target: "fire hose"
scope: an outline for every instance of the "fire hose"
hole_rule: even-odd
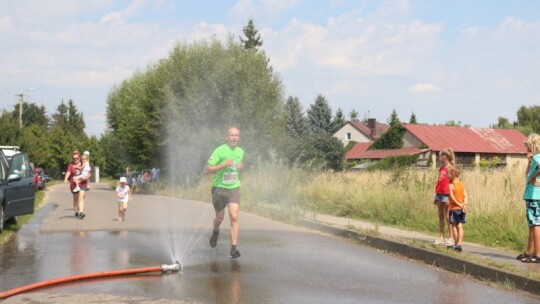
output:
[[[0,292],[0,299],[4,299],[15,295],[42,288],[65,283],[90,279],[118,276],[122,276],[156,272],[169,273],[177,272],[181,271],[181,264],[177,261],[174,263],[169,265],[165,264],[159,266],[122,270],[108,271],[83,274],[71,276],[49,280],[31,284]]]

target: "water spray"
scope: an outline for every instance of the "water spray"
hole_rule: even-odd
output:
[[[49,280],[19,287],[9,290],[0,293],[0,299],[4,299],[15,295],[41,288],[48,287],[65,283],[90,279],[118,276],[136,275],[136,274],[160,272],[163,274],[182,272],[182,266],[179,261],[175,261],[171,264],[163,264],[160,266],[132,269],[101,272],[77,275]]]

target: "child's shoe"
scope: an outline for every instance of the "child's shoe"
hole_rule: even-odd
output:
[[[450,245],[446,247],[448,251],[449,250],[455,250],[455,246],[454,245]]]
[[[445,239],[444,245],[448,246],[452,246],[455,245],[455,241],[452,239],[447,239],[446,241]]]
[[[462,246],[460,245],[456,245],[455,247],[454,245],[454,250],[457,252],[462,252]]]
[[[440,238],[438,239],[437,239],[432,243],[435,245],[441,245],[445,244],[445,243],[444,239]]]
[[[75,194],[76,193],[81,191],[80,187],[76,186],[78,187],[76,187],[72,190]]]

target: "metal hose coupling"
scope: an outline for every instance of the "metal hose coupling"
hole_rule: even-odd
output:
[[[172,264],[168,264],[170,265],[164,264],[161,265],[161,269],[162,273],[170,273],[177,272],[181,271],[181,264],[177,261],[176,261]]]

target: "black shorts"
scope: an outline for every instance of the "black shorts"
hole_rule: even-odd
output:
[[[211,191],[212,197],[212,202],[215,210],[220,211],[224,210],[226,206],[230,203],[235,203],[240,204],[240,188],[228,189],[216,187],[213,187]]]
[[[449,213],[449,220],[450,224],[462,224],[466,223],[466,213],[465,213],[461,210],[450,210]]]

